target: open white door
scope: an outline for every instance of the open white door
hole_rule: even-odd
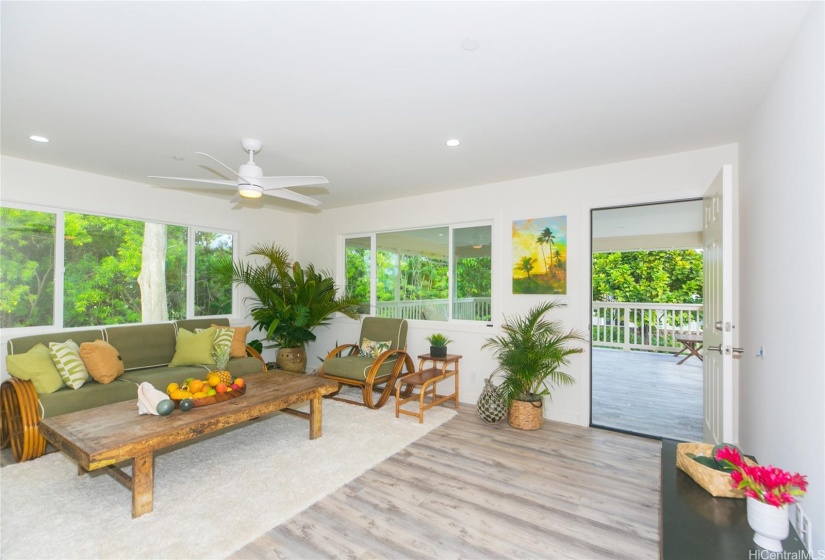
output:
[[[710,443],[733,442],[733,322],[732,250],[733,242],[732,181],[732,167],[725,164],[704,195],[703,236],[704,258],[704,325],[703,330],[704,362],[704,411],[703,434],[704,441]]]

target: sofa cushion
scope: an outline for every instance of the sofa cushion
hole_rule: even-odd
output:
[[[112,383],[104,385],[89,379],[80,389],[74,390],[65,388],[50,394],[39,396],[44,412],[44,417],[50,417],[115,403],[137,398],[137,385],[117,379]],[[135,410],[137,415],[137,404],[135,404]]]
[[[215,325],[222,327],[230,327],[228,318],[212,318],[204,319],[188,319],[175,321],[176,330],[182,328],[195,332],[193,331],[198,328],[205,329]]]
[[[362,340],[360,346],[360,351],[359,355],[363,357],[376,358],[384,352],[389,350],[393,340],[379,341],[374,341],[365,337]]]
[[[38,394],[50,394],[66,386],[52,360],[50,351],[44,344],[39,343],[23,354],[7,355],[6,360],[7,373],[18,379],[29,380],[34,384],[35,390]]]
[[[197,364],[213,364],[214,360],[212,355],[213,349],[213,342],[217,331],[211,327],[198,333],[191,332],[186,329],[180,328],[177,334],[177,340],[175,353],[168,367],[196,365]]]
[[[97,340],[93,342],[85,342],[80,345],[80,355],[89,373],[98,383],[107,384],[111,382],[124,373],[124,367],[123,362],[116,348],[104,340]]]
[[[157,324],[140,324],[107,328],[105,340],[117,349],[123,361],[126,371],[141,368],[163,366],[169,364],[175,352],[175,329],[173,323],[159,323]]]
[[[89,374],[79,354],[79,346],[72,340],[70,339],[64,342],[53,342],[49,343],[49,348],[52,359],[61,377],[66,385],[73,389],[79,389],[89,378]]]
[[[94,329],[92,330],[77,330],[25,336],[8,340],[7,346],[8,354],[20,354],[26,352],[38,344],[43,344],[47,349],[50,342],[64,342],[71,339],[78,344],[85,342],[91,342],[97,339],[103,339],[105,335],[103,329]]]

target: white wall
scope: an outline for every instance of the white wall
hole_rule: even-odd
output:
[[[740,256],[741,288],[741,343],[746,351],[741,361],[740,441],[744,449],[765,463],[809,475],[810,489],[802,504],[814,527],[813,551],[825,551],[825,336],[825,273],[822,266],[825,261],[825,196],[823,128],[825,124],[823,75],[825,44],[823,37],[823,4],[816,2],[790,49],[741,142],[740,206],[742,247]],[[755,357],[760,345],[765,345],[765,359]]]
[[[483,381],[496,367],[489,353],[480,349],[487,337],[497,333],[502,314],[522,313],[544,298],[540,296],[513,295],[511,283],[511,228],[513,220],[564,215],[568,218],[568,307],[557,315],[569,327],[587,332],[590,306],[590,209],[625,204],[682,199],[701,196],[724,163],[736,164],[737,150],[735,144],[695,151],[595,167],[391,201],[327,210],[316,216],[301,216],[298,221],[297,258],[337,272],[339,285],[343,281],[338,260],[342,244],[340,235],[493,219],[494,246],[493,316],[496,327],[462,327],[433,322],[411,321],[407,347],[413,356],[429,350],[424,337],[433,332],[444,332],[454,340],[449,352],[462,354],[460,401],[474,403],[483,387]],[[547,417],[582,425],[589,425],[589,353],[585,353],[573,362],[568,371],[578,382],[555,392]],[[318,367],[316,356],[324,356],[338,342],[356,342],[359,326],[352,320],[340,319],[328,328],[317,330],[318,341],[308,349],[309,367]]]
[[[294,254],[296,247],[296,215],[268,208],[231,210],[229,200],[174,190],[153,188],[147,185],[4,156],[0,159],[0,205],[19,203],[40,207],[70,210],[165,223],[206,227],[237,232],[240,254],[244,255],[253,244],[261,242],[277,242]],[[2,376],[5,377],[5,363],[6,341],[11,336],[21,336],[19,329],[4,329],[0,336],[2,343]],[[245,311],[241,309],[237,317],[232,319],[233,323],[250,324]]]

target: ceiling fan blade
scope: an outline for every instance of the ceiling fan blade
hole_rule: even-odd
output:
[[[272,196],[286,199],[313,206],[317,206],[321,204],[320,201],[304,195],[299,194],[287,189],[273,189],[263,192],[268,196]]]
[[[271,176],[269,177],[263,177],[255,179],[255,183],[259,184],[266,191],[273,189],[278,189],[290,187],[312,185],[330,183],[324,176]]]
[[[212,180],[193,178],[174,177],[150,176],[148,177],[151,178],[176,181],[201,183],[211,185],[202,187],[205,188],[223,190],[230,188],[237,188],[237,181],[219,180]],[[160,188],[180,188],[180,186],[157,186]]]
[[[219,160],[208,154],[201,152],[195,152],[196,154],[204,156],[209,158],[213,160],[231,172],[235,176],[244,181],[244,183],[248,183],[250,180],[238,174],[237,171],[231,168]]]

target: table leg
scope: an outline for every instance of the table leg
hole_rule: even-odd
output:
[[[132,485],[132,517],[136,518],[153,510],[153,452],[147,452],[136,456],[133,460]]]
[[[459,408],[459,366],[457,361],[455,364],[455,375],[454,373],[455,381],[455,394],[454,398],[455,408],[457,411]]]
[[[310,425],[310,433],[309,438],[312,440],[319,438],[322,434],[322,397],[318,396],[310,399],[310,417],[309,421]]]

